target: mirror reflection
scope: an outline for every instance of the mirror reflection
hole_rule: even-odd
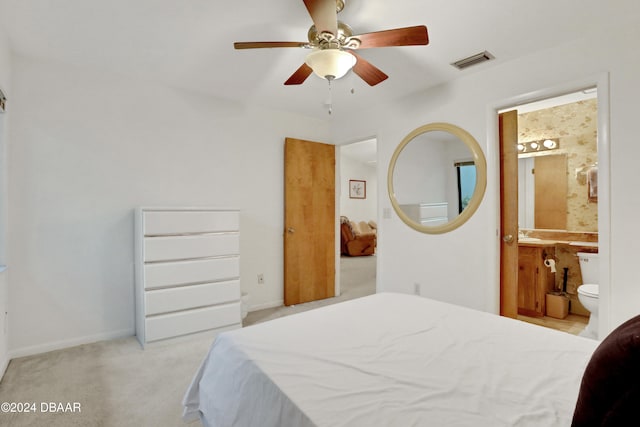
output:
[[[390,166],[389,181],[390,197],[398,215],[409,225],[418,230],[429,233],[441,233],[458,227],[474,212],[482,197],[486,183],[486,167],[482,153],[475,139],[463,130],[455,126],[442,123],[436,123],[418,128],[406,137],[395,152]]]
[[[597,203],[597,179],[598,163],[597,140],[597,102],[595,98],[546,109],[518,112],[519,144],[527,149],[519,150],[518,159],[518,209],[520,229],[533,230],[558,230],[586,232],[598,232]],[[554,141],[555,145],[552,149],[542,150],[544,143],[550,140]],[[533,150],[529,148],[532,142],[537,142],[539,147]]]
[[[435,131],[418,135],[406,146],[398,157],[393,177],[397,200],[402,209],[415,221],[425,226],[435,226],[444,224],[454,219],[467,205],[473,193],[476,179],[475,167],[470,150],[458,137],[443,131]]]

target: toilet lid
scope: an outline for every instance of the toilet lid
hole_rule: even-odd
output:
[[[596,284],[584,284],[578,287],[578,293],[589,296],[594,297],[598,297],[599,295],[599,286]]]

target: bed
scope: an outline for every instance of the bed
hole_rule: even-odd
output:
[[[293,315],[218,335],[183,399],[185,421],[200,419],[205,426],[346,426],[565,426],[570,426],[584,371],[599,342],[478,311],[411,295],[381,293]]]

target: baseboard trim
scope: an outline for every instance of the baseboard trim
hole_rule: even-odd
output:
[[[135,335],[135,329],[125,329],[98,334],[64,340],[31,346],[10,350],[9,355],[9,360],[16,358],[40,354],[48,352],[67,348],[85,344],[114,339]]]
[[[274,301],[272,302],[254,305],[250,306],[247,311],[250,312],[257,311],[270,308],[280,307],[284,305],[284,301],[282,300],[277,300],[279,301]]]

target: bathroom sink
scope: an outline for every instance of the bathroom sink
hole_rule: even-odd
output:
[[[523,243],[530,242],[536,242],[541,240],[540,238],[530,237],[520,237],[519,236],[518,241]]]

